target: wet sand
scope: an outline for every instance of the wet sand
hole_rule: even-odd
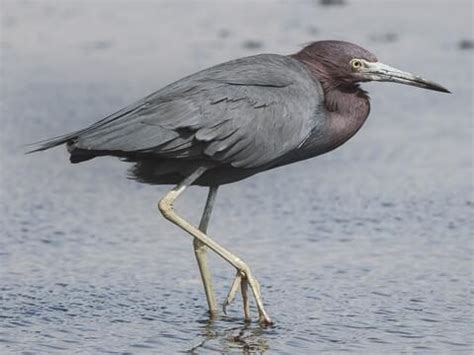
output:
[[[115,2],[1,1],[0,190],[0,352],[171,353],[193,350],[197,353],[309,353],[314,351],[391,352],[473,352],[473,149],[472,142],[473,50],[459,44],[472,41],[472,4],[468,1],[439,1],[346,1],[337,6],[324,6],[319,2]],[[126,179],[127,164],[110,157],[70,166],[65,149],[24,156],[25,144],[81,128],[182,76],[226,60],[263,52],[292,53],[309,41],[329,38],[349,40],[374,51],[382,62],[429,77],[453,91],[451,96],[398,85],[378,83],[364,85],[372,97],[372,111],[367,123],[353,139],[330,154],[261,174],[220,189],[209,233],[249,263],[262,285],[265,304],[277,325],[266,329],[242,321],[240,298],[229,308],[229,315],[210,323],[189,237],[158,215],[156,203],[169,187],[145,186]],[[176,205],[182,213],[197,222],[207,190],[193,187]],[[219,300],[223,301],[235,271],[213,255],[211,261]]]

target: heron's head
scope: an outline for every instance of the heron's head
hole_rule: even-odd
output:
[[[352,43],[341,41],[317,41],[307,46],[297,53],[293,57],[304,62],[319,75],[322,81],[329,86],[350,86],[361,82],[378,81],[394,82],[418,87],[431,90],[450,93],[447,89],[436,83],[425,79],[421,77],[389,66],[378,61],[377,57],[370,52]]]

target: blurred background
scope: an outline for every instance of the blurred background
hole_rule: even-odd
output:
[[[0,1],[0,349],[3,354],[15,351],[40,352],[178,352],[307,353],[311,351],[406,352],[473,351],[473,135],[473,3],[468,0],[183,1]],[[26,144],[84,127],[183,76],[230,59],[260,53],[293,54],[305,44],[322,38],[352,41],[375,53],[382,62],[427,77],[451,89],[452,96],[387,83],[364,84],[372,99],[372,111],[366,124],[354,138],[330,154],[261,174],[220,189],[209,234],[247,261],[262,285],[266,306],[277,325],[267,329],[243,322],[238,298],[227,316],[208,322],[205,300],[189,237],[158,215],[156,203],[169,187],[146,186],[127,179],[127,164],[111,157],[70,166],[65,148],[26,156]],[[205,202],[206,189],[192,187],[176,207],[196,222]],[[219,300],[223,300],[235,271],[214,256],[211,260]]]

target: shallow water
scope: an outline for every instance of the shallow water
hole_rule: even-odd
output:
[[[1,208],[0,269],[0,352],[167,353],[183,352],[306,353],[314,351],[389,352],[473,352],[473,152],[472,139],[473,51],[462,44],[472,40],[472,4],[468,1],[429,1],[406,2],[346,1],[344,6],[322,6],[317,2],[119,2],[2,1],[0,177]],[[277,323],[268,329],[243,322],[238,298],[227,315],[209,323],[190,238],[158,215],[155,204],[168,188],[140,185],[125,178],[126,164],[109,157],[77,165],[69,165],[64,149],[24,156],[24,144],[80,128],[182,76],[224,60],[260,52],[294,53],[302,43],[325,38],[348,39],[374,51],[383,62],[421,74],[445,85],[455,94],[447,95],[389,84],[366,84],[372,98],[372,113],[366,125],[350,142],[330,154],[262,174],[220,189],[209,233],[248,262],[261,283],[266,307]],[[195,222],[199,217],[207,190],[193,187],[178,203],[178,209]],[[223,300],[235,271],[214,256],[210,257],[219,299]]]

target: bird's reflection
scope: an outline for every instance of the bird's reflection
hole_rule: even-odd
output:
[[[239,350],[244,354],[264,354],[270,349],[266,335],[268,328],[265,328],[255,323],[245,323],[236,318],[224,317],[220,317],[216,319],[207,319],[200,321],[203,325],[201,329],[200,341],[193,347],[185,352],[189,354],[198,354],[200,349],[214,350],[225,353],[230,352],[238,352]]]

